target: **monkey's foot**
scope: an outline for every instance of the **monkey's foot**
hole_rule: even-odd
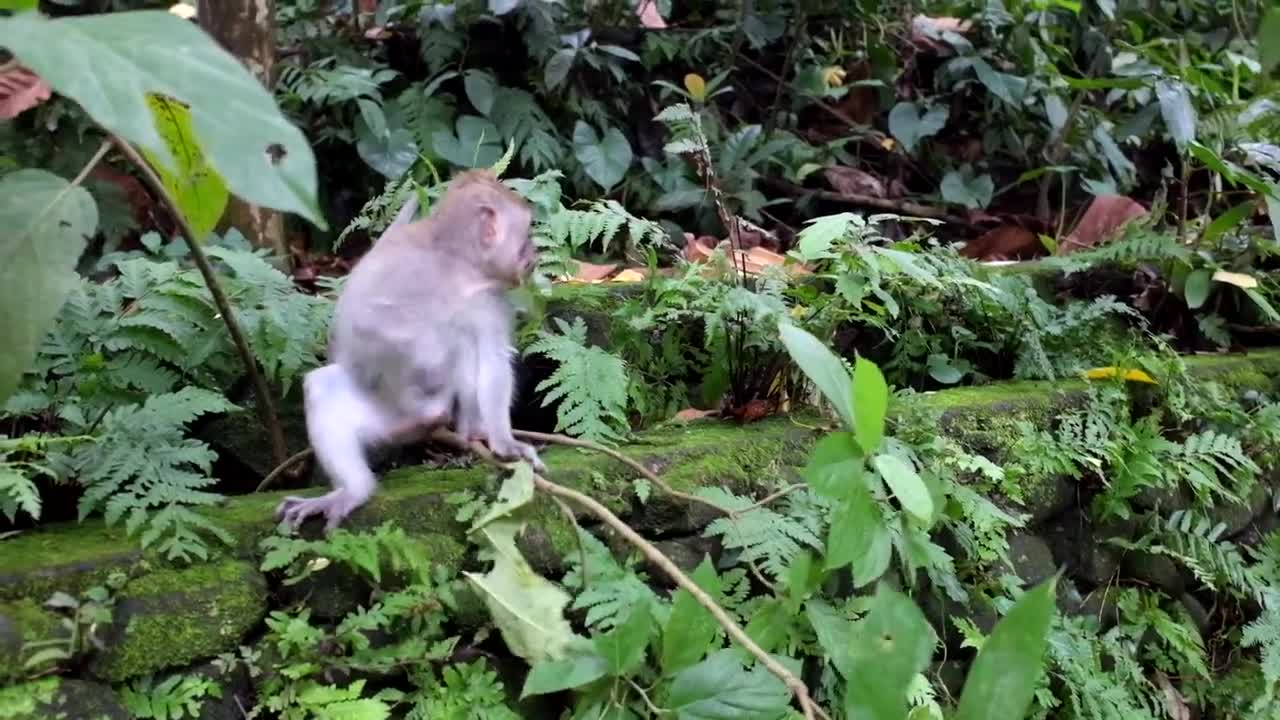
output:
[[[321,513],[326,517],[325,533],[332,532],[355,509],[364,502],[348,493],[338,489],[319,497],[307,498],[292,496],[286,497],[276,509],[276,519],[285,521],[294,531],[308,518]]]
[[[531,445],[513,439],[508,443],[489,443],[490,450],[496,456],[505,461],[510,461],[522,459],[530,463],[536,472],[545,472],[546,468],[535,448]]]

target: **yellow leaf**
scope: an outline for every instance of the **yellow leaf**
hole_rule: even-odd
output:
[[[146,98],[157,131],[165,143],[177,165],[169,167],[157,156],[144,148],[141,153],[154,168],[196,235],[196,240],[201,241],[213,230],[223,214],[229,199],[229,192],[224,180],[208,162],[194,134],[189,108],[181,102],[150,92]]]
[[[684,83],[685,87],[695,101],[700,102],[704,101],[706,97],[706,82],[701,76],[695,73],[689,73],[684,78]]]
[[[625,282],[629,283],[640,282],[645,279],[645,275],[637,270],[631,269],[624,269],[611,279],[615,282]]]
[[[1090,369],[1084,373],[1085,377],[1089,379],[1102,379],[1115,377],[1121,371],[1112,365],[1106,367]],[[1123,380],[1141,382],[1151,384],[1158,384],[1150,375],[1139,369],[1130,369],[1123,371]]]
[[[880,140],[880,144],[883,149],[887,151],[892,151],[895,146],[895,142],[893,138],[886,136]]]
[[[847,74],[845,70],[837,66],[828,66],[823,68],[822,73],[823,80],[828,87],[837,87],[842,85]]]
[[[1218,270],[1213,273],[1212,278],[1215,281],[1230,284],[1238,287],[1247,289],[1256,288],[1259,284],[1256,278],[1246,274]]]

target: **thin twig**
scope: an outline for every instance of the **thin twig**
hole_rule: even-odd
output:
[[[646,690],[632,679],[627,677],[627,681],[634,691],[635,690],[651,713],[655,715],[661,715],[670,713],[671,711],[657,707],[651,700]]]
[[[575,530],[575,539],[580,558],[582,588],[583,586],[584,590],[589,583],[589,571],[585,548],[582,539],[582,533],[584,532],[578,523],[574,514],[567,504],[559,498],[553,496],[552,499],[561,511],[563,515]]]
[[[271,439],[274,461],[279,465],[284,464],[288,456],[287,448],[268,385],[260,372],[252,351],[236,319],[232,308],[202,248],[201,238],[197,238],[177,203],[153,168],[131,144],[112,133],[110,136],[116,145],[143,174],[154,191],[162,200],[174,218],[188,245],[192,257],[208,288],[235,347],[255,388],[259,415]]]
[[[645,479],[657,486],[666,494],[685,501],[704,505],[728,516],[734,515],[734,511],[710,500],[680,491],[673,488],[656,474],[634,459],[616,450],[594,442],[564,435],[520,430],[513,430],[513,435],[521,439],[587,449],[604,454],[623,464],[642,475]]]
[[[790,493],[808,487],[802,483],[797,483],[785,487],[746,507],[729,513],[730,517],[737,518],[748,512],[764,506]]]
[[[278,465],[263,478],[256,488],[254,492],[262,492],[270,486],[280,476],[288,469],[304,459],[312,455],[312,449],[308,447],[294,454]]]
[[[109,139],[105,139],[94,154],[77,175],[71,182],[71,186],[79,186],[86,180],[89,175],[97,166],[112,146],[112,141]]]
[[[557,484],[536,473],[533,478],[535,488],[556,497],[568,500],[585,509],[607,525],[639,550],[647,560],[658,567],[681,588],[690,594],[715,619],[731,638],[780,680],[795,696],[806,720],[815,720],[817,716],[827,717],[812,699],[804,682],[755,643],[721,606],[683,572],[674,562],[597,500],[576,490]],[[454,432],[437,429],[432,435],[434,439],[456,447],[468,449],[490,464],[506,468],[507,464],[499,460],[480,442],[468,443]]]

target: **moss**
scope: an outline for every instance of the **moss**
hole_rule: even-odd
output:
[[[61,681],[59,678],[46,678],[36,681],[4,688],[0,688],[0,720],[32,717],[38,706],[49,704],[55,696]]]
[[[971,451],[997,454],[1008,449],[1018,435],[1017,422],[1026,421],[1038,426],[1044,426],[1067,409],[1080,406],[1086,399],[1086,383],[1077,379],[1051,382],[1020,381],[917,394],[908,398],[904,407],[895,414],[902,419],[915,412],[936,416],[941,430]]]
[[[0,605],[0,682],[8,682],[50,669],[55,663],[50,661],[31,668],[23,668],[23,661],[26,656],[24,645],[32,642],[68,638],[69,632],[62,624],[58,615],[45,610],[33,599],[24,599],[11,603]]]
[[[1274,390],[1280,380],[1280,349],[1252,350],[1247,354],[1213,355],[1199,355],[1185,358],[1189,373],[1199,378],[1216,381],[1231,391],[1240,392],[1251,390],[1266,392]]]
[[[72,679],[49,678],[0,690],[0,720],[127,720],[130,716],[114,691],[108,686]]]
[[[116,604],[115,617],[105,642],[106,649],[92,661],[91,670],[98,677],[112,681],[118,681],[212,656],[235,647],[246,632],[259,622],[266,612],[266,585],[264,577],[246,562],[220,561],[178,570],[157,571],[129,583],[122,592]]]
[[[51,524],[5,541],[0,556],[0,600],[23,598],[46,599],[57,589],[74,595],[94,585],[103,583],[111,572],[117,570],[128,571],[142,561],[143,555],[135,538],[128,538],[122,528],[106,528],[99,520],[83,524]]]

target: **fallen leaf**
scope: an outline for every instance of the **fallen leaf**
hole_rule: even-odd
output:
[[[627,268],[620,272],[611,279],[612,282],[623,282],[630,283],[641,282],[647,277],[647,273],[641,269],[631,268]]]
[[[716,415],[718,411],[712,410],[702,410],[694,408],[687,408],[676,413],[672,419],[682,422],[688,422]]]
[[[1146,215],[1148,211],[1145,207],[1128,197],[1115,195],[1099,195],[1092,200],[1084,215],[1071,233],[1059,243],[1058,254],[1065,255],[1081,249],[1090,248],[1113,238],[1124,225],[1131,220]]]
[[[636,14],[640,21],[642,26],[651,29],[663,29],[667,28],[667,24],[658,11],[657,0],[638,0],[636,7]]]
[[[1044,247],[1034,232],[1021,226],[1012,224],[1004,224],[990,230],[982,235],[967,242],[958,252],[963,256],[975,259],[991,261],[998,260],[1020,260],[1034,258],[1044,254]]]
[[[823,172],[824,176],[828,183],[836,192],[846,196],[865,196],[883,198],[887,196],[885,186],[879,178],[863,170],[841,166],[826,168]]]
[[[1171,720],[1191,720],[1191,711],[1184,698],[1181,694],[1172,684],[1167,676],[1162,672],[1156,671],[1156,677],[1157,683],[1160,687],[1164,695],[1166,712]]]
[[[1219,270],[1214,272],[1212,276],[1212,280],[1228,284],[1247,289],[1258,287],[1258,282],[1256,278],[1246,274]]]
[[[17,66],[0,73],[0,119],[9,120],[21,113],[42,103],[50,98],[52,91],[50,86],[36,74],[22,66]]]
[[[582,282],[594,283],[604,279],[613,273],[618,268],[617,264],[609,264],[605,265],[595,264],[579,260],[577,273],[573,276],[572,280]]]
[[[1091,369],[1084,373],[1085,377],[1089,379],[1102,379],[1114,377],[1121,372],[1118,367],[1111,366]],[[1149,384],[1158,384],[1150,375],[1139,369],[1128,369],[1123,372],[1123,379],[1127,381],[1141,382]]]

